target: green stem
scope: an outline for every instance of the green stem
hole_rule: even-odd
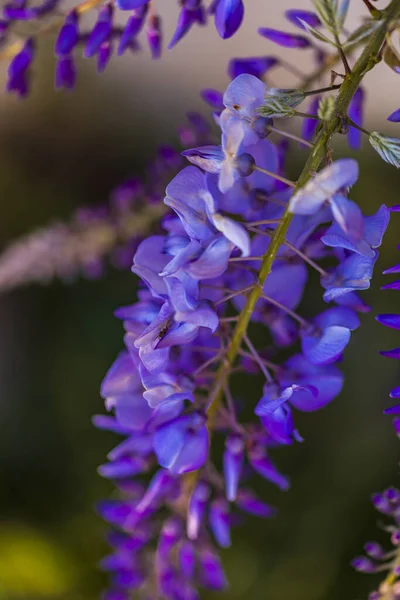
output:
[[[384,41],[388,26],[392,20],[400,15],[400,0],[392,0],[383,15],[381,24],[370,38],[361,55],[357,61],[351,73],[347,74],[341,86],[335,102],[333,116],[326,123],[318,135],[313,149],[294,188],[294,194],[306,184],[311,177],[318,169],[327,152],[329,143],[333,135],[340,129],[341,119],[346,117],[347,110],[351,100],[366,73],[373,68],[378,61],[379,52]],[[257,302],[262,297],[264,284],[270,272],[279,249],[285,241],[287,231],[293,216],[286,207],[281,223],[276,229],[266,253],[263,258],[256,285],[248,296],[245,306],[238,319],[226,357],[217,372],[215,384],[211,394],[208,415],[210,428],[220,402],[223,396],[225,386],[231,369],[240,349]]]

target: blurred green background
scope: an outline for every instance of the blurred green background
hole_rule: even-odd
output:
[[[94,430],[90,416],[103,410],[98,391],[101,379],[122,345],[122,327],[112,314],[115,308],[135,300],[135,281],[131,273],[108,270],[106,278],[69,285],[55,282],[45,287],[33,286],[0,296],[0,600],[95,600],[105,582],[95,565],[106,550],[103,539],[106,527],[92,510],[96,501],[112,493],[112,486],[97,475],[96,468],[116,441],[113,435]],[[235,531],[233,548],[222,553],[231,585],[225,598],[261,600],[312,600],[363,599],[374,585],[374,578],[354,573],[348,563],[368,539],[386,539],[376,528],[377,515],[369,503],[370,494],[397,481],[400,450],[388,417],[382,416],[382,409],[389,404],[388,391],[400,381],[398,363],[378,357],[377,350],[398,345],[398,336],[374,322],[375,313],[399,311],[400,297],[396,292],[379,292],[384,279],[378,274],[397,260],[400,226],[394,215],[370,291],[363,296],[373,305],[373,312],[362,317],[363,325],[354,335],[345,359],[346,387],[339,399],[318,414],[298,414],[298,426],[306,442],[275,452],[277,462],[293,481],[290,492],[282,494],[266,484],[256,486],[262,496],[279,508],[279,516],[271,521],[249,520],[247,526]],[[81,65],[79,86],[73,94],[53,92],[52,75],[53,65],[44,61],[35,78],[33,95],[26,101],[4,98],[0,107],[0,195],[2,202],[0,225],[1,248],[17,237],[56,218],[67,218],[77,206],[106,202],[112,188],[125,177],[142,170],[161,142],[176,142],[176,126],[183,121],[185,112],[196,107],[200,86],[174,73],[170,85],[157,88],[157,78],[147,57],[136,70],[134,58],[124,63],[123,72],[97,77],[91,65]],[[362,178],[353,195],[367,214],[375,211],[381,203],[398,203],[399,175],[365,147],[359,157]],[[319,287],[304,303],[304,313],[312,315],[321,305]],[[305,153],[295,148],[289,169],[296,175]],[[226,85],[226,76],[213,70],[213,84]],[[162,73],[163,63],[153,68]],[[346,147],[338,151],[350,155]],[[258,396],[254,385],[253,401]]]

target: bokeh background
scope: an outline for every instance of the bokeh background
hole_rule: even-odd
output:
[[[107,276],[96,281],[81,280],[68,286],[60,282],[23,288],[0,296],[0,600],[95,600],[105,582],[95,565],[106,550],[104,542],[105,526],[94,512],[95,501],[110,494],[113,486],[97,475],[96,468],[116,441],[112,435],[94,430],[90,416],[103,410],[98,391],[103,375],[122,346],[122,327],[112,314],[116,307],[135,301],[135,280],[133,274],[108,269]],[[105,203],[113,187],[130,174],[141,173],[161,142],[176,143],[176,129],[188,110],[202,108],[198,91],[204,87],[223,87],[227,85],[226,64],[230,57],[277,53],[290,60],[290,52],[276,48],[255,34],[257,26],[282,27],[281,11],[290,6],[286,1],[248,0],[246,25],[231,41],[220,42],[212,25],[195,31],[157,63],[151,62],[147,52],[113,61],[104,75],[98,76],[92,63],[81,62],[78,88],[72,93],[54,93],[51,39],[43,41],[34,76],[32,95],[24,101],[2,96],[0,104],[0,243],[3,248],[13,239],[57,219],[66,219],[78,206]],[[232,585],[223,598],[262,600],[362,600],[374,585],[374,578],[354,573],[348,563],[367,539],[386,539],[376,527],[378,517],[369,503],[370,494],[398,481],[399,446],[388,418],[382,415],[389,389],[400,382],[398,363],[377,356],[378,349],[397,346],[396,334],[375,323],[374,314],[399,310],[400,298],[395,292],[380,292],[381,271],[398,260],[397,245],[400,241],[400,223],[394,215],[370,291],[364,295],[374,310],[363,317],[363,326],[356,332],[345,355],[346,386],[339,399],[318,414],[298,415],[298,426],[306,442],[279,451],[276,461],[292,479],[292,489],[283,495],[268,485],[259,484],[259,492],[280,509],[278,518],[263,523],[255,519],[235,532],[233,548],[222,555]],[[361,180],[353,192],[366,214],[374,212],[381,203],[398,203],[399,177],[395,170],[382,162],[365,143],[360,154]],[[367,127],[397,134],[384,118],[399,106],[400,78],[383,65],[367,78]],[[160,3],[168,37],[172,32],[177,12],[173,0]],[[303,304],[304,314],[311,315],[321,306],[320,289],[316,286]],[[293,147],[289,169],[294,176],[304,160],[304,150]],[[351,25],[362,13],[362,1],[351,2]],[[273,76],[273,83],[288,86],[294,81],[282,72]],[[299,52],[295,64],[307,72],[309,55]],[[335,155],[352,155],[342,144]],[[290,5],[307,8],[308,2],[301,0]],[[256,401],[257,385],[249,401]]]

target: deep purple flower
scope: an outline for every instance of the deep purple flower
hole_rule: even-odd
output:
[[[142,7],[134,10],[132,15],[126,23],[120,38],[117,51],[117,56],[123,55],[126,50],[130,47],[134,46],[136,37],[139,33],[144,25],[146,16],[148,11],[148,4],[146,4]]]
[[[151,15],[148,21],[147,26],[147,38],[152,58],[155,59],[159,59],[161,55],[162,47],[162,25],[161,18],[157,15]]]
[[[307,141],[312,140],[315,135],[318,125],[318,119],[308,119],[306,118],[303,120],[301,132],[301,137]],[[309,106],[308,112],[311,114],[317,114],[320,98],[317,94],[312,100]]]
[[[302,21],[315,28],[321,25],[321,22],[318,16],[313,12],[305,10],[297,9],[292,9],[285,11],[285,17],[293,24],[301,29],[305,29],[304,25],[300,22]]]
[[[362,127],[363,123],[363,108],[365,96],[363,89],[360,86],[356,91],[350,103],[348,110],[348,115],[351,120],[358,126]],[[357,150],[361,147],[362,134],[363,135],[361,131],[350,125],[349,130],[347,137],[350,148]]]
[[[176,29],[172,39],[168,47],[170,49],[176,45],[188,32],[195,23],[199,23],[203,24],[205,21],[205,11],[202,5],[202,0],[184,0],[184,2],[179,15]]]
[[[109,41],[112,30],[113,8],[113,4],[106,4],[99,12],[97,21],[89,36],[88,40],[85,47],[84,54],[85,57],[89,58],[98,53],[102,45]]]
[[[150,1],[151,0],[118,0],[116,1],[117,7],[121,10],[132,10],[136,9],[145,8],[147,9],[147,6]]]
[[[231,59],[228,66],[228,75],[233,79],[243,74],[249,74],[261,79],[270,69],[278,65],[279,65],[279,59],[269,56],[263,57],[255,57]]]
[[[61,56],[58,60],[56,65],[55,86],[57,88],[73,89],[75,85],[76,79],[76,71],[73,58],[70,56]]]
[[[18,95],[22,97],[26,96],[28,92],[29,82],[29,68],[31,65],[34,55],[35,48],[33,39],[29,38],[18,54],[17,53],[10,63],[8,69],[7,91],[13,91]]]
[[[244,6],[242,0],[218,0],[215,12],[215,22],[216,28],[221,38],[226,39],[233,36],[241,25],[244,15]]]
[[[387,117],[387,120],[393,122],[400,122],[400,108],[396,110]]]
[[[58,56],[62,56],[69,55],[77,44],[79,39],[79,16],[76,10],[72,10],[67,16],[60,30],[56,41],[55,52]]]
[[[106,41],[101,44],[98,51],[97,69],[100,73],[104,71],[111,57],[113,48],[110,42]]]
[[[258,33],[263,37],[281,46],[288,48],[307,48],[311,46],[311,44],[307,37],[302,35],[289,33],[269,28],[262,28],[262,27],[258,29]]]
[[[222,111],[224,107],[223,100],[223,94],[217,90],[213,89],[204,89],[201,93],[202,99],[214,110],[218,111]]]

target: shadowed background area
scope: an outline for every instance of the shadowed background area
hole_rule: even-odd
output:
[[[101,380],[122,345],[122,326],[113,316],[114,308],[135,301],[135,276],[108,268],[105,277],[95,281],[81,279],[69,286],[57,281],[43,287],[37,285],[0,295],[0,600],[95,600],[104,584],[103,575],[96,570],[96,562],[105,554],[105,526],[93,511],[96,501],[112,493],[112,486],[97,475],[96,468],[116,441],[113,435],[94,430],[90,417],[104,409],[98,391]],[[310,600],[363,599],[374,586],[374,578],[354,573],[348,563],[368,539],[386,539],[376,528],[377,515],[368,501],[371,493],[397,481],[400,450],[388,418],[381,415],[390,389],[400,382],[398,363],[377,356],[378,350],[399,345],[397,334],[375,323],[374,314],[399,310],[400,296],[393,292],[380,292],[382,270],[398,261],[396,244],[400,242],[400,222],[393,216],[370,291],[363,296],[374,309],[362,318],[362,326],[352,338],[343,367],[347,376],[344,391],[334,403],[317,414],[299,414],[297,423],[305,442],[275,453],[276,463],[291,477],[292,489],[284,494],[259,481],[255,486],[262,496],[280,509],[278,517],[270,522],[251,519],[233,534],[233,548],[222,553],[231,587],[222,598],[263,600]],[[0,106],[0,195],[3,200],[0,224],[1,246],[39,226],[68,217],[76,207],[106,202],[113,187],[128,176],[142,171],[160,143],[177,143],[176,129],[187,111],[200,108],[199,91],[203,86],[224,88],[228,81],[225,71],[227,60],[233,56],[274,53],[290,58],[289,52],[278,49],[253,33],[259,25],[282,27],[275,2],[265,0],[252,3],[244,29],[232,40],[221,43],[212,27],[196,31],[158,63],[151,63],[147,53],[113,62],[105,76],[95,76],[94,64],[80,63],[79,85],[75,93],[53,93],[51,40],[43,42],[41,63],[35,74],[33,95],[24,102],[4,97]],[[352,196],[368,215],[381,205],[398,203],[398,172],[382,162],[365,143],[359,156],[361,179]],[[383,66],[365,82],[368,93],[367,127],[397,134],[383,119],[399,106],[400,78]],[[301,307],[306,317],[321,308],[321,289],[315,284]],[[258,401],[259,386],[238,381],[237,394],[252,406]],[[307,153],[293,145],[288,171],[296,177]],[[293,80],[281,73],[273,77],[273,84],[291,85]],[[171,33],[176,14],[165,9],[167,32]],[[308,69],[307,54],[296,58],[296,66]],[[336,156],[353,154],[346,147],[338,145]],[[356,21],[358,2],[353,2],[351,20]],[[279,2],[279,11],[289,6],[287,2]]]

